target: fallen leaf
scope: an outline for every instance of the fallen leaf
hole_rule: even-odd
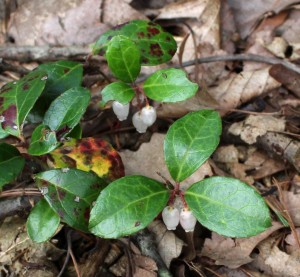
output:
[[[158,251],[160,255],[168,268],[173,258],[177,258],[181,253],[184,243],[184,242],[175,236],[174,232],[170,231],[168,231],[165,225],[159,220],[154,220],[148,227],[148,229],[153,233],[154,233]]]
[[[259,243],[265,239],[271,234],[277,230],[283,227],[279,222],[273,222],[273,225],[265,231],[258,235],[253,237],[240,239],[235,239],[224,237],[212,231],[212,238],[205,240],[203,249],[202,250],[200,256],[205,256],[210,258],[214,260],[216,265],[224,265],[230,268],[237,268],[245,264],[249,263],[253,260],[250,256],[253,250]]]
[[[231,135],[240,136],[241,139],[248,144],[252,144],[256,143],[257,137],[265,135],[268,131],[277,132],[283,132],[285,129],[285,120],[282,118],[276,118],[272,116],[266,115],[250,115],[244,121],[240,122],[236,122],[231,125],[228,131]]]
[[[142,175],[147,177],[152,178],[158,181],[163,182],[162,178],[155,172],[159,172],[163,176],[169,180],[173,180],[172,179],[166,166],[164,158],[164,154],[163,147],[165,135],[164,134],[154,133],[149,143],[142,144],[138,151],[134,152],[129,150],[124,151],[119,153],[122,159],[125,169],[125,175]],[[196,182],[202,180],[206,176],[212,176],[211,166],[206,162],[194,173],[186,179],[181,183],[181,189],[185,190],[191,185]]]
[[[51,0],[47,1],[39,0],[24,1],[11,16],[8,28],[8,33],[15,41],[15,45],[43,45],[47,44],[56,45],[87,45],[94,42],[100,35],[108,29],[107,25],[100,22],[100,4],[98,0],[75,0],[67,1]]]
[[[288,254],[291,254],[295,252],[299,252],[299,246],[297,240],[294,235],[292,231],[290,234],[286,236],[285,241],[287,244],[286,249]],[[300,228],[296,228],[296,232],[299,240],[300,237]]]
[[[276,243],[275,238],[270,238],[258,245],[259,254],[255,258],[251,265],[257,268],[267,274],[273,277],[299,277],[300,267],[300,263],[299,256],[288,255],[288,254],[282,251],[278,248]]]
[[[295,226],[300,226],[300,194],[294,194],[293,192],[289,191],[282,191],[283,195],[284,203],[286,205],[288,213],[289,213],[293,222]]]
[[[255,0],[246,2],[237,0],[229,0],[228,2],[232,9],[237,25],[239,31],[241,35],[242,39],[246,38],[259,22],[263,19],[265,15],[270,14],[273,12],[276,14],[283,10],[290,5],[298,2],[295,0],[278,1],[268,0],[263,1],[259,0]]]

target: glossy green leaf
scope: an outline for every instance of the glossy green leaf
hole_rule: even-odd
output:
[[[78,125],[76,125],[68,135],[69,138],[80,139],[82,138],[82,129],[79,123]]]
[[[80,86],[82,82],[83,72],[83,68],[82,64],[77,62],[71,61],[58,61],[42,64],[38,68],[43,70],[47,72],[48,77],[43,95],[43,99],[46,95],[47,100],[50,101],[54,100],[57,97],[64,92],[74,87]]]
[[[161,102],[176,102],[185,100],[195,95],[198,89],[198,84],[191,82],[186,76],[186,74],[183,70],[171,68],[169,69],[163,69],[157,71],[148,78],[145,82],[143,86],[145,93],[150,99]]]
[[[88,226],[89,215],[92,203],[92,202],[96,200],[100,192],[106,185],[106,184],[103,180],[93,173],[89,172],[85,172],[77,169],[71,169],[66,168],[62,169],[58,169],[47,171],[40,173],[35,176],[36,183],[43,193],[45,198],[55,212],[60,216],[61,220],[70,226],[83,231],[88,231]]]
[[[47,78],[46,72],[41,70],[34,70],[24,77],[18,81],[12,82],[7,84],[1,88],[0,93],[0,116],[3,116],[2,129],[3,127],[4,131],[14,136],[20,137],[25,119],[44,89]]]
[[[51,131],[57,131],[63,128],[71,130],[78,124],[87,107],[89,103],[90,97],[90,91],[81,87],[76,87],[71,89],[70,89],[62,94],[52,102],[44,117],[44,124],[50,127]]]
[[[137,77],[140,72],[141,68],[141,61],[140,63],[141,57],[140,52],[135,43],[128,38],[124,36],[116,36],[111,39],[106,52],[106,56],[108,63],[108,65],[112,72],[116,77],[122,81],[129,83],[133,82]]]
[[[26,224],[27,232],[30,239],[38,243],[44,242],[50,239],[54,235],[58,228],[60,223],[60,218],[57,213],[53,210],[45,199],[41,199],[34,207],[31,211]]]
[[[113,182],[101,192],[91,212],[90,219],[89,228],[91,232],[98,236],[106,238],[116,238],[128,235],[136,232],[146,227],[158,214],[166,205],[169,197],[169,192],[162,184],[152,179],[142,176],[127,176]]]
[[[59,143],[56,138],[56,134],[55,131],[51,131],[49,127],[45,125],[41,124],[42,125],[37,126],[33,132],[32,134],[31,141],[28,151],[29,154],[34,155],[43,155],[52,151],[59,145]]]
[[[0,190],[6,184],[7,184],[12,181],[19,175],[23,168],[25,164],[25,160],[20,154],[18,150],[13,146],[9,144],[4,143],[0,143]]]
[[[28,117],[28,120],[32,123],[42,123],[43,119],[45,113],[49,107],[52,101],[64,92],[72,88],[76,87],[81,86],[83,75],[83,68],[82,64],[77,62],[71,61],[56,61],[58,62],[53,62],[42,64],[38,68],[46,71],[48,76],[45,88],[41,96],[35,104]]]
[[[141,62],[146,65],[156,65],[164,63],[172,59],[177,50],[177,46],[176,42],[171,34],[163,30],[160,25],[149,21],[141,20],[134,20],[117,26],[103,34],[95,44],[93,48],[93,54],[100,54],[105,53],[110,40],[115,36],[120,35],[126,36],[133,42],[134,42],[139,49],[142,57]]]
[[[173,179],[180,182],[187,178],[201,166],[210,156],[216,148],[219,142],[221,131],[221,120],[219,115],[217,112],[210,110],[200,110],[202,111],[192,112],[177,120],[169,129],[165,138],[164,145],[164,152],[166,164]]]
[[[271,220],[268,207],[263,199],[253,188],[237,179],[225,177],[212,177],[193,184],[185,193],[185,199],[189,207],[199,222],[207,228],[225,236],[232,237],[248,237],[256,235],[262,232],[266,229],[271,226]]]
[[[105,104],[109,101],[115,100],[123,104],[125,104],[129,103],[132,99],[134,97],[135,93],[131,86],[125,83],[121,82],[113,82],[105,87],[101,92],[102,97],[102,101],[100,102],[100,106],[105,106]]]

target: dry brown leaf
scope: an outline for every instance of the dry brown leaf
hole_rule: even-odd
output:
[[[284,202],[290,215],[293,222],[295,226],[300,226],[300,194],[294,194],[293,192],[289,191],[283,191],[283,196]]]
[[[300,261],[299,256],[295,255],[290,255],[280,250],[277,246],[274,238],[270,238],[258,245],[259,253],[251,264],[257,268],[273,277],[299,277],[300,267]]]
[[[102,11],[101,16],[103,23],[109,24],[111,26],[117,25],[131,20],[138,19],[142,19],[147,20],[148,18],[144,15],[130,6],[126,1],[122,0],[101,0],[103,1],[102,6],[101,5]]]
[[[169,180],[172,180],[168,170],[165,163],[164,156],[163,146],[165,135],[157,133],[154,133],[149,143],[142,144],[138,151],[134,152],[129,150],[126,150],[120,153],[123,162],[125,167],[125,175],[134,175],[136,174],[145,176],[162,182],[161,176],[158,176],[156,172],[159,172],[165,177]],[[201,180],[206,176],[212,176],[211,166],[206,162],[194,173],[188,178],[181,183],[181,188],[184,190],[189,186],[194,183]]]
[[[43,45],[47,44],[54,45],[86,45],[95,41],[102,33],[108,29],[107,25],[100,23],[100,4],[98,0],[74,0],[68,1],[50,0],[48,1],[40,0],[25,1],[11,16],[9,24],[8,33],[15,41],[16,45]]]
[[[247,37],[256,25],[263,19],[265,14],[269,14],[273,12],[277,13],[281,11],[290,5],[295,3],[299,1],[293,0],[278,1],[270,0],[263,0],[265,1],[258,0],[248,1],[232,0],[228,0],[229,4],[233,10],[238,29],[243,39]]]
[[[257,97],[266,92],[279,87],[281,84],[274,79],[269,75],[269,67],[263,69],[247,72],[243,72],[239,74],[232,74],[229,79],[223,80],[215,87],[209,88],[209,92],[212,97],[219,103],[221,109],[233,109],[250,100],[255,97]]]
[[[228,131],[231,134],[235,136],[240,136],[241,139],[248,144],[252,144],[256,143],[257,137],[265,135],[268,131],[279,132],[283,132],[285,129],[285,120],[282,118],[276,118],[272,116],[266,115],[250,115],[244,121],[240,122],[233,123],[230,127]]]
[[[168,268],[173,258],[177,258],[181,253],[184,242],[175,236],[174,232],[170,231],[168,231],[165,225],[159,220],[154,220],[148,227],[148,229],[153,233],[154,233],[158,251],[163,260],[167,266]]]
[[[286,236],[285,241],[287,244],[286,249],[288,254],[291,254],[295,252],[299,252],[300,251],[299,246],[297,240],[295,236],[292,231],[292,233]],[[296,228],[296,232],[299,240],[300,237],[300,228]]]
[[[253,260],[250,255],[254,248],[262,241],[275,231],[283,227],[279,222],[273,222],[272,226],[262,233],[253,237],[240,239],[235,239],[224,237],[213,232],[212,233],[212,238],[205,240],[203,248],[200,255],[208,257],[215,260],[215,264],[220,265],[224,265],[230,268],[237,268],[245,264],[249,263]]]

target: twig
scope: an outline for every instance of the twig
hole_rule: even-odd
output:
[[[72,248],[71,236],[72,230],[70,230],[67,234],[67,240],[68,248],[68,252],[69,252],[73,262],[74,266],[77,276],[77,277],[81,277],[81,275],[79,271],[78,265],[76,261],[76,259],[73,253]]]
[[[205,57],[182,63],[182,66],[185,67],[191,66],[196,64],[196,62],[201,63],[206,63],[224,61],[244,61],[257,62],[269,64],[273,65],[278,64],[282,65],[287,68],[291,70],[300,74],[300,67],[290,62],[280,59],[272,57],[268,57],[259,55],[249,54],[236,54],[234,55],[227,55],[213,56]],[[177,68],[180,68],[180,65],[176,65],[173,67]]]
[[[84,60],[91,51],[88,47],[75,46],[63,47],[39,46],[15,46],[8,45],[0,47],[0,58],[7,60],[15,60],[24,62],[33,61],[50,61],[64,59],[75,59]]]
[[[41,196],[42,194],[39,189],[35,188],[27,188],[23,189],[14,189],[1,192],[0,193],[0,200],[1,198],[10,197],[15,197],[28,195],[26,196],[32,196],[36,195],[37,196]]]

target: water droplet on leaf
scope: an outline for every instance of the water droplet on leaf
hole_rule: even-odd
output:
[[[40,190],[42,195],[46,195],[47,194],[49,190],[48,187],[41,187]]]
[[[80,201],[80,197],[78,196],[76,196],[74,200],[75,202],[79,202]]]

